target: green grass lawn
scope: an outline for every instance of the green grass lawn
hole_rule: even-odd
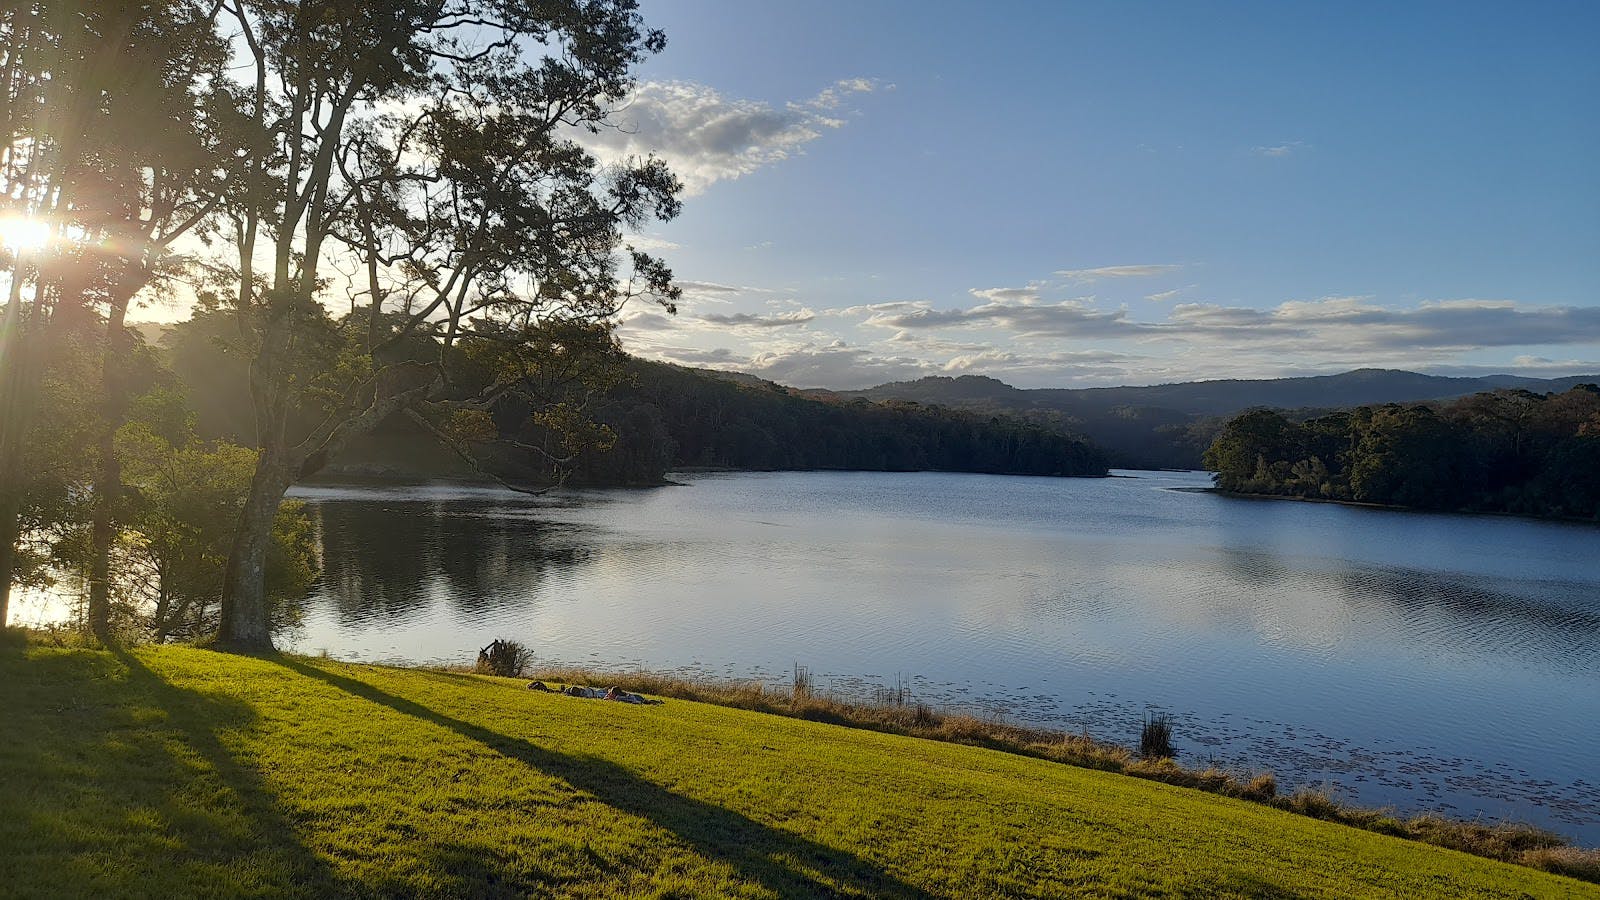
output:
[[[175,647],[113,652],[44,648],[9,635],[0,645],[0,896],[731,896],[1600,897],[1593,885],[1185,789],[991,751],[680,701],[646,707],[537,694],[511,681],[290,657],[257,659]]]

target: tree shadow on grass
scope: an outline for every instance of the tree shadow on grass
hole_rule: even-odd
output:
[[[727,863],[739,874],[782,896],[858,896],[920,898],[932,895],[855,856],[781,830],[722,807],[674,793],[608,760],[564,754],[452,717],[369,684],[305,664],[288,656],[273,660],[309,678],[315,678],[358,697],[448,729],[487,748],[560,779],[618,811],[644,819],[673,834],[705,858]],[[494,873],[480,868],[478,877],[492,877]]]
[[[1183,900],[1199,900],[1218,897],[1243,898],[1250,900],[1300,900],[1308,895],[1299,893],[1249,873],[1230,872],[1225,874],[1208,876],[1181,888],[1178,895]]]
[[[8,896],[165,896],[220,895],[325,896],[340,889],[323,862],[295,839],[295,832],[255,773],[237,763],[217,733],[249,726],[256,716],[247,704],[174,687],[125,651],[29,655],[9,640],[0,652],[0,706],[5,712],[7,734],[0,750],[0,883]]]

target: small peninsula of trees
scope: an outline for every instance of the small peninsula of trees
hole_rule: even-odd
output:
[[[1364,406],[1298,422],[1267,408],[1248,411],[1229,421],[1204,457],[1220,489],[1241,493],[1362,502],[1427,509],[1495,512],[1600,520],[1600,387],[1588,383],[1556,395],[1509,390],[1477,394],[1447,403]]]

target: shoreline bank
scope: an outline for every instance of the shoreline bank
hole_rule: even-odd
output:
[[[621,673],[581,667],[533,665],[518,680],[590,687],[618,687],[625,691],[701,703],[876,732],[977,747],[1075,767],[1092,769],[1229,797],[1320,820],[1600,883],[1600,848],[1582,848],[1557,833],[1527,823],[1468,821],[1429,811],[1399,816],[1392,809],[1359,807],[1336,800],[1326,792],[1302,786],[1283,794],[1273,772],[1188,767],[1171,757],[1147,758],[1124,746],[1095,739],[1089,734],[1030,727],[940,709],[913,699],[908,693],[889,690],[876,702],[861,702],[811,690],[798,669],[794,688],[786,693],[762,682],[690,679],[650,672]],[[471,666],[422,668],[457,673],[472,673]]]
[[[1491,510],[1451,509],[1436,509],[1340,499],[1251,492],[1228,490],[1216,487],[1181,487],[1168,490],[1190,493],[1207,493],[1239,500],[1282,501],[1341,506],[1350,508],[1429,515],[1455,515],[1471,517],[1498,518],[1539,522],[1553,522],[1582,525],[1600,526],[1600,519],[1593,519],[1565,516],[1552,516]]]
[[[248,657],[174,645],[105,650],[45,646],[10,631],[0,639],[0,704],[9,710],[13,736],[0,754],[29,791],[0,794],[0,877],[22,896],[185,895],[218,891],[292,896],[481,895],[876,896],[1363,896],[1379,885],[1393,896],[1600,896],[1580,881],[1196,791],[947,741],[922,740],[685,700],[641,706],[526,691],[526,681],[275,654]]]

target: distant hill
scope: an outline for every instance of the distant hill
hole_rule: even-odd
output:
[[[1014,474],[1104,476],[1107,464],[1102,453],[1060,428],[1007,415],[981,414],[947,405],[939,407],[831,396],[812,396],[748,374],[685,368],[635,359],[629,363],[632,376],[593,409],[598,419],[612,428],[618,437],[610,453],[585,456],[576,473],[580,481],[606,484],[651,483],[669,468],[799,469],[838,469],[883,471],[933,470]]]
[[[1293,410],[1322,410],[1373,404],[1446,400],[1486,391],[1514,388],[1541,393],[1562,392],[1582,383],[1600,383],[1600,374],[1543,379],[1514,376],[1444,377],[1397,370],[1362,369],[1336,375],[1254,380],[1214,380],[1135,387],[1068,389],[1020,389],[986,376],[930,377],[908,382],[895,382],[860,391],[807,391],[809,395],[937,405],[983,413],[1012,415],[1079,433],[1109,452],[1114,465],[1126,467],[1199,468],[1201,456],[1227,416],[1256,406]]]
[[[1443,400],[1507,388],[1559,394],[1578,384],[1600,383],[1600,374],[1544,379],[1500,375],[1466,379],[1394,370],[1362,369],[1337,375],[1260,380],[1214,380],[1148,386],[1076,389],[1020,389],[986,376],[930,377],[857,391],[802,390],[783,386],[747,373],[685,368],[634,360],[634,384],[619,388],[606,404],[605,420],[619,434],[618,450],[605,460],[589,459],[586,474],[593,483],[649,483],[671,467],[926,469],[1053,474],[1095,474],[1108,462],[1122,468],[1201,468],[1201,458],[1228,418],[1247,408],[1266,407],[1310,413],[1363,405]],[[247,442],[252,427],[246,370],[236,357],[218,353],[217,328],[231,324],[206,317],[179,325],[132,325],[150,344],[166,348],[197,412],[201,434]],[[335,465],[348,473],[443,475],[460,466],[401,422],[357,443]],[[527,462],[505,453],[503,469],[514,471]],[[1084,447],[1076,438],[1085,438],[1105,453]],[[508,431],[517,425],[509,414],[501,424]]]
[[[894,399],[946,405],[994,402],[1018,406],[1052,408],[1070,412],[1122,406],[1162,408],[1197,415],[1223,415],[1258,406],[1282,408],[1333,408],[1382,403],[1451,399],[1495,389],[1518,388],[1540,393],[1561,392],[1579,384],[1600,381],[1600,374],[1547,379],[1502,375],[1475,377],[1443,377],[1398,370],[1361,369],[1336,375],[1257,380],[1213,380],[1147,386],[1073,389],[1020,389],[986,376],[928,377],[910,382],[895,382],[860,391],[833,392],[842,396],[884,400]]]

